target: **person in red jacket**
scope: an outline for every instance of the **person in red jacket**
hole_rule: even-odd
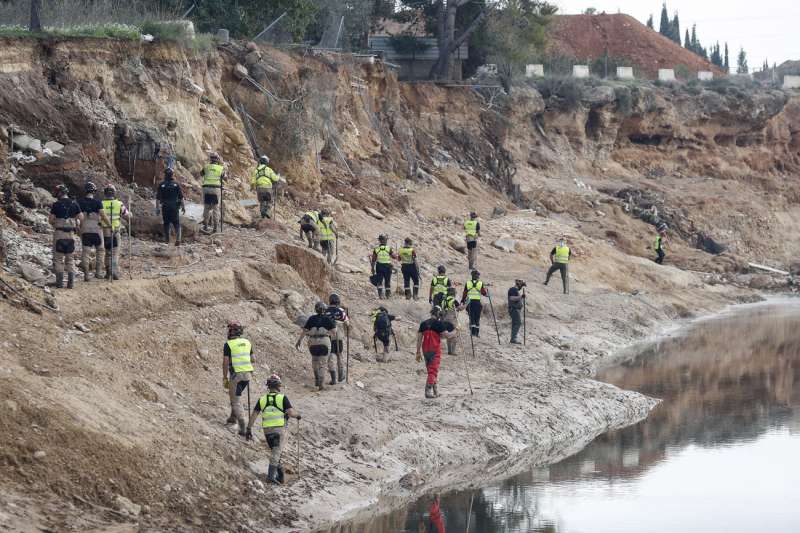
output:
[[[420,362],[424,356],[427,372],[427,378],[425,392],[425,398],[435,398],[439,396],[437,387],[438,381],[438,374],[441,358],[441,338],[452,338],[456,336],[454,325],[442,319],[442,309],[435,305],[431,311],[431,317],[420,324],[417,339],[416,361]]]
[[[439,495],[435,495],[431,504],[429,511],[429,516],[430,528],[431,533],[445,533],[444,519],[441,510]]]

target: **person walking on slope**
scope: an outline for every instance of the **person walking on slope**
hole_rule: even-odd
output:
[[[373,249],[371,260],[371,268],[372,274],[377,282],[377,290],[379,299],[389,298],[391,295],[392,260],[397,258],[397,256],[392,248],[387,245],[388,237],[382,234],[378,236],[379,245]]]
[[[316,210],[309,210],[301,216],[300,220],[298,221],[300,225],[300,237],[301,241],[307,241],[308,247],[318,251],[320,246],[319,239],[319,233],[320,213]]]
[[[471,336],[479,337],[480,329],[480,322],[482,310],[482,296],[487,296],[488,292],[480,278],[480,274],[477,270],[473,270],[471,274],[471,279],[466,282],[462,296],[462,302],[466,302],[466,307],[469,317]]]
[[[454,327],[452,323],[442,320],[442,309],[435,305],[431,311],[431,317],[421,323],[418,330],[416,350],[416,361],[421,362],[424,355],[427,372],[427,378],[425,392],[425,398],[435,398],[439,396],[438,389],[438,375],[441,359],[441,337],[448,339],[455,337]]]
[[[442,302],[452,285],[450,280],[446,275],[446,269],[444,265],[439,265],[437,268],[437,275],[432,278],[429,293],[429,303],[434,306],[438,306],[443,307]]]
[[[266,155],[262,155],[259,159],[259,163],[253,171],[251,179],[251,188],[256,191],[258,200],[260,207],[260,214],[262,218],[271,218],[271,211],[273,196],[273,185],[280,181],[280,177],[272,168],[268,166],[269,159]]]
[[[78,201],[83,216],[80,227],[82,249],[81,254],[81,268],[84,274],[84,281],[89,282],[90,262],[90,253],[94,248],[95,256],[95,278],[99,280],[102,276],[102,269],[104,262],[104,252],[103,235],[101,224],[109,222],[104,211],[102,202],[94,196],[97,191],[96,184],[87,181],[84,187],[85,197]]]
[[[158,186],[156,198],[157,207],[156,214],[161,213],[162,217],[164,237],[164,242],[169,245],[170,239],[170,229],[174,227],[175,233],[175,246],[180,246],[182,235],[180,220],[180,213],[185,214],[185,207],[183,203],[183,194],[181,186],[174,179],[174,172],[172,168],[166,168],[164,172],[164,179]]]
[[[321,392],[324,388],[324,377],[326,366],[329,372],[335,375],[335,368],[331,351],[331,338],[336,328],[336,322],[326,313],[327,307],[322,301],[315,303],[315,314],[309,317],[295,345],[296,349],[300,347],[302,340],[307,337],[307,343],[312,359],[312,369],[315,381],[315,385]]]
[[[523,280],[517,279],[514,286],[508,290],[508,307],[511,320],[511,344],[522,344],[518,339],[518,335],[522,325],[522,311],[525,304],[525,294],[520,292],[526,285]]]
[[[338,238],[338,232],[336,224],[328,210],[322,210],[319,216],[319,220],[317,224],[319,235],[319,241],[322,252],[325,256],[328,264],[333,264],[336,247],[336,242]]]
[[[659,228],[657,236],[655,238],[653,248],[657,255],[657,256],[654,260],[658,265],[662,265],[665,257],[664,244],[664,240],[666,236],[666,228]]]
[[[71,290],[74,286],[74,261],[73,256],[75,249],[75,243],[73,235],[81,223],[84,217],[81,211],[79,204],[70,198],[67,186],[62,184],[57,186],[55,191],[57,200],[50,208],[49,223],[54,227],[53,240],[53,263],[57,288],[63,288],[64,271],[67,273],[67,288]]]
[[[254,359],[252,353],[252,345],[250,341],[243,337],[243,327],[238,321],[230,321],[227,326],[227,340],[223,349],[223,386],[229,393],[231,411],[226,423],[231,424],[238,423],[239,435],[245,436],[246,417],[242,413],[241,399],[242,393],[248,388],[254,369]]]
[[[253,440],[252,427],[260,414],[262,421],[262,427],[267,445],[270,451],[267,481],[271,483],[280,484],[284,483],[284,473],[281,463],[281,459],[283,444],[283,432],[287,418],[295,418],[299,421],[303,418],[292,405],[288,397],[280,392],[282,384],[280,376],[273,374],[267,380],[268,392],[259,398],[249,418],[245,435],[247,440]]]
[[[350,328],[350,320],[347,311],[341,305],[341,298],[336,294],[331,294],[329,298],[329,303],[326,312],[330,318],[334,320],[336,328],[331,336],[331,353],[336,356],[336,371],[331,370],[329,371],[331,379],[329,385],[336,385],[338,375],[338,382],[342,382],[346,379],[345,368],[345,339]]]
[[[403,276],[404,292],[406,300],[414,299],[418,299],[420,280],[416,252],[413,246],[413,242],[411,238],[405,238],[403,247],[398,250],[398,254],[401,264],[401,271]]]
[[[450,286],[447,290],[447,294],[442,302],[443,318],[445,321],[451,323],[454,327],[457,334],[460,327],[459,328],[458,312],[463,310],[465,307],[460,305],[456,297],[456,289]],[[458,339],[458,335],[446,338],[447,344],[448,355],[452,355],[456,354]]]
[[[106,279],[110,279],[119,280],[119,274],[120,230],[122,218],[125,218],[127,223],[131,224],[131,215],[126,206],[117,197],[116,189],[113,185],[109,184],[104,189],[103,210],[106,216],[107,222],[101,222],[103,229],[103,238],[105,250],[106,274]]]
[[[470,212],[469,217],[463,224],[467,249],[468,265],[469,270],[477,269],[477,251],[478,239],[480,236],[480,222],[479,224],[477,213],[473,212]]]
[[[221,163],[219,155],[212,152],[209,157],[210,161],[209,164],[205,165],[201,174],[204,206],[202,232],[208,234],[217,232],[221,220],[220,205],[223,183],[226,178],[224,167]]]
[[[569,293],[568,266],[571,256],[571,251],[567,244],[567,238],[562,236],[550,253],[550,258],[551,266],[547,273],[544,285],[548,285],[551,275],[557,271],[559,271],[562,281],[563,291],[564,295]]]
[[[391,339],[394,335],[392,323],[397,317],[390,314],[385,307],[381,306],[372,311],[373,335],[373,340],[376,351],[376,362],[388,362],[389,355],[389,347]],[[377,351],[377,339],[383,344],[382,354]]]

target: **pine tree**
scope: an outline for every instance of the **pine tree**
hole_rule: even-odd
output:
[[[672,20],[670,24],[670,38],[679,45],[681,44],[681,37],[679,17],[677,11],[676,11]]]
[[[668,15],[667,9],[666,2],[664,2],[661,13],[659,33],[669,38],[671,34],[671,28],[670,21]]]
[[[689,32],[688,28],[687,30],[686,28],[684,42],[684,47],[687,49],[691,50],[691,42]]]
[[[724,48],[724,53],[723,68],[726,72],[730,73],[729,51],[728,43],[726,41]]]
[[[719,42],[712,46],[710,59],[713,64],[721,68],[723,67],[723,60],[721,54],[721,50]]]
[[[693,24],[691,32],[691,39],[690,41],[691,45],[691,49],[694,53],[700,54],[700,49],[701,47],[697,37],[696,24]]]
[[[740,51],[737,58],[737,74],[745,74],[749,73],[749,69],[747,61],[746,53],[743,48],[740,47]]]
[[[653,29],[654,29],[654,21],[653,16],[651,13],[646,24],[648,28]]]

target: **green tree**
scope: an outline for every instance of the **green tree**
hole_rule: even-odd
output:
[[[684,47],[687,49],[691,50],[692,46],[688,29],[686,29],[685,34],[684,43]]]
[[[286,16],[279,23],[280,30],[286,33],[294,40],[302,40],[305,36],[306,31],[313,21],[319,9],[315,0],[272,0],[265,2],[258,0],[200,0],[190,17],[201,32],[211,32],[221,27],[229,29],[232,35],[239,38],[251,38],[263,30],[267,25],[285,12]]]
[[[676,11],[672,20],[670,23],[670,34],[669,36],[676,44],[681,45],[681,37],[679,17],[677,11]]]
[[[719,41],[712,47],[712,51],[710,57],[711,62],[715,65],[721,68],[724,66]]]
[[[660,24],[659,33],[669,38],[671,35],[671,24],[668,15],[667,9],[666,2],[663,2],[660,20]]]
[[[587,15],[594,15],[597,13],[597,9],[593,7],[589,7],[584,10],[584,14]]]
[[[652,14],[650,14],[648,20],[647,18],[646,26],[651,29],[654,29],[654,19]]]
[[[723,67],[725,71],[729,73],[730,72],[729,51],[728,43],[726,41],[724,48],[724,54]]]
[[[737,74],[745,74],[749,73],[749,70],[746,53],[743,48],[741,48],[737,58]]]

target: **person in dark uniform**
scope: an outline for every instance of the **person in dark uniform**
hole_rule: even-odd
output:
[[[78,228],[83,218],[80,207],[77,202],[69,198],[69,189],[63,184],[56,187],[56,195],[58,199],[51,207],[49,221],[54,228],[53,239],[53,259],[56,278],[56,288],[63,288],[64,271],[67,273],[67,288],[72,289],[74,285],[74,263],[73,256],[75,249],[73,234]]]
[[[157,214],[160,209],[162,215],[165,243],[169,244],[170,236],[170,227],[174,227],[176,236],[175,241],[175,246],[180,246],[182,235],[179,214],[185,213],[185,207],[183,203],[183,194],[180,185],[174,181],[173,173],[173,169],[167,167],[164,174],[164,179],[158,186],[156,199],[157,201]]]

